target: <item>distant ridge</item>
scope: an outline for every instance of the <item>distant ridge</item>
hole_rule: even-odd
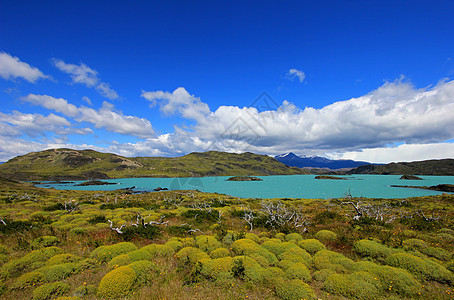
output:
[[[444,176],[442,175],[450,176],[454,175],[454,159],[442,159],[438,160],[430,160],[411,162],[406,162],[392,163],[384,165],[367,165],[358,167],[347,172],[349,174],[367,174],[400,175],[435,175]]]
[[[191,177],[214,176],[231,176],[248,175],[253,176],[307,174],[307,171],[290,167],[266,155],[260,155],[247,152],[240,154],[212,151],[200,153],[196,152],[180,157],[139,157],[129,158],[109,153],[103,153],[92,150],[77,150],[61,148],[31,153],[13,158],[0,166],[0,176],[15,180],[29,181],[50,180],[83,180],[136,177]]]
[[[301,168],[325,168],[333,170],[339,169],[343,169],[354,168],[364,165],[370,165],[370,163],[361,161],[345,160],[333,160],[322,157],[316,156],[304,156],[306,155],[299,156],[291,152],[289,153],[283,154],[275,156],[275,159],[289,166]]]

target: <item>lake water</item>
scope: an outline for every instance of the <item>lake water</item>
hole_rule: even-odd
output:
[[[246,198],[292,198],[323,199],[343,197],[349,191],[354,197],[381,198],[400,198],[443,194],[441,192],[418,189],[392,187],[389,185],[430,186],[441,184],[454,184],[454,176],[419,176],[425,180],[400,180],[401,175],[364,175],[342,176],[348,180],[328,180],[314,179],[316,175],[278,175],[276,176],[259,176],[263,181],[240,182],[236,181],[225,181],[230,177],[174,178],[134,178],[110,179],[102,181],[117,183],[113,185],[89,186],[74,186],[84,181],[78,181],[68,184],[50,184],[44,183],[36,186],[50,188],[74,190],[98,190],[102,191],[126,188],[135,186],[135,191],[151,191],[158,187],[167,188],[171,190],[184,190],[195,189],[205,192],[213,192]]]

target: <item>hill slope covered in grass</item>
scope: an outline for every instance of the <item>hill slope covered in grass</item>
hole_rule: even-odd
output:
[[[350,174],[380,174],[387,175],[387,174],[396,175],[454,175],[454,159],[441,159],[439,160],[429,160],[413,162],[406,162],[392,163],[384,165],[366,165],[358,167],[346,173]]]
[[[194,152],[184,156],[171,158],[165,157],[141,157],[129,158],[109,153],[103,153],[91,150],[52,149],[43,151],[31,153],[13,158],[0,166],[0,176],[17,180],[74,180],[135,177],[185,177],[218,176],[252,175],[256,176],[265,175],[280,175],[305,174],[303,170],[287,166],[268,156],[249,153],[238,154],[212,151],[201,153]]]

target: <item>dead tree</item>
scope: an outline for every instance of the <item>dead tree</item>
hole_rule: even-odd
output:
[[[118,234],[122,234],[124,232],[120,231],[125,227],[125,224],[121,225],[121,227],[117,228],[119,227],[113,227],[113,222],[110,220],[107,221],[110,223],[110,229],[117,232]]]

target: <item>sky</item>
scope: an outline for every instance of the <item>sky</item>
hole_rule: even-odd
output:
[[[293,152],[300,155],[317,155],[335,159],[352,159],[380,163],[448,158],[454,157],[454,1],[446,1],[126,1],[19,1],[0,1],[0,162],[19,155],[51,148],[91,149],[128,156],[180,156],[196,151],[250,152],[271,155]]]

